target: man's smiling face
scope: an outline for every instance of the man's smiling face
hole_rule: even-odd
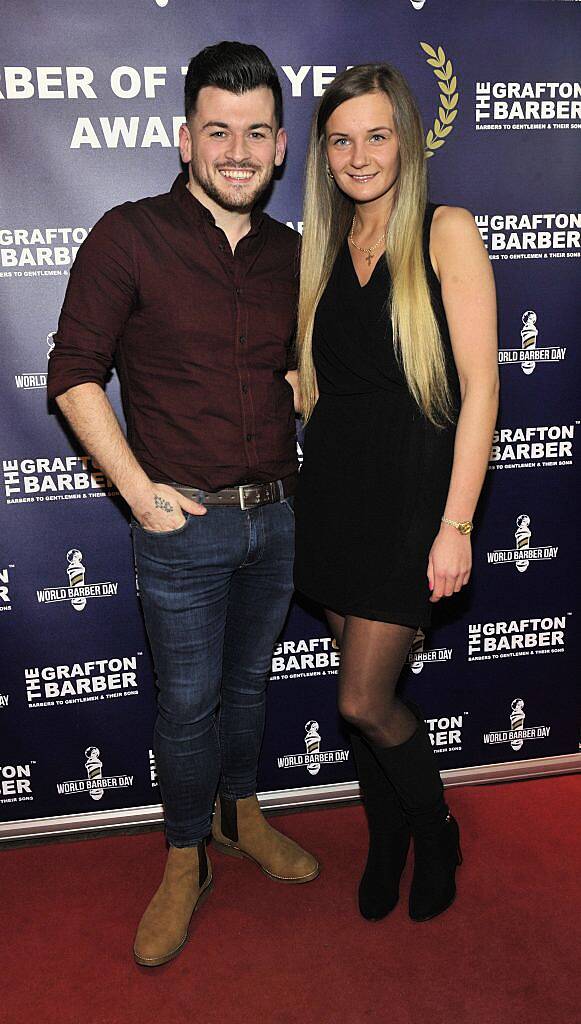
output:
[[[250,211],[271,181],[275,166],[282,164],[286,147],[286,132],[276,124],[273,92],[264,86],[239,95],[213,86],[205,86],[198,93],[195,110],[187,123],[180,128],[180,150],[183,162],[189,164],[191,189],[195,195],[199,188],[212,202],[226,210],[243,213]]]

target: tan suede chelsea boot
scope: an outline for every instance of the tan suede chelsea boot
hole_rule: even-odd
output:
[[[314,880],[319,874],[319,865],[315,857],[305,851],[296,843],[270,826],[262,813],[255,794],[240,800],[231,801],[223,796],[218,797],[212,828],[214,843],[219,850],[234,857],[250,859],[259,866],[266,875],[274,880],[289,883],[304,883]]]
[[[134,944],[134,959],[140,966],[154,967],[163,964],[178,956],[188,939],[188,928],[192,915],[202,904],[212,889],[212,868],[206,853],[205,840],[193,847],[177,848],[170,846],[163,879],[147,908],[139,924]]]

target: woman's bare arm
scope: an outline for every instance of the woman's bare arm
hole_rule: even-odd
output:
[[[461,391],[461,409],[457,425],[453,465],[444,516],[456,521],[472,520],[486,473],[498,407],[498,370],[495,286],[489,259],[472,215],[462,208],[440,207],[434,215],[431,236],[431,257],[442,288],[442,294]],[[468,580],[471,569],[471,537],[462,535],[453,527],[443,523],[430,552],[428,572],[433,602],[458,591]]]

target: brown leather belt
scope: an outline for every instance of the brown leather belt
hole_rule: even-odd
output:
[[[237,506],[243,510],[277,502],[295,493],[298,475],[295,473],[282,479],[274,481],[245,484],[235,487],[225,488],[215,492],[208,492],[199,488],[189,487],[175,483],[170,486],[191,500],[198,501],[203,505],[228,506]]]

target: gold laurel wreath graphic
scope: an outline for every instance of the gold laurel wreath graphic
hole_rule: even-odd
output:
[[[425,154],[426,158],[432,157],[435,151],[444,145],[447,137],[451,132],[454,126],[453,124],[458,112],[457,108],[459,96],[457,89],[457,80],[450,60],[446,58],[446,54],[440,45],[436,51],[429,43],[419,42],[422,49],[428,54],[427,63],[433,68],[433,72],[437,79],[440,93],[440,104],[438,108],[438,116],[434,120],[432,128],[427,132]]]

